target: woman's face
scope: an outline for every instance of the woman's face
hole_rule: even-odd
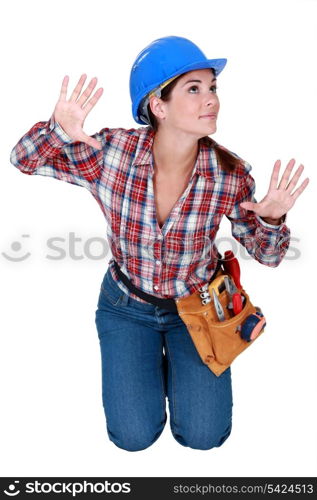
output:
[[[216,78],[210,69],[203,69],[189,72],[183,75],[178,81],[171,93],[169,101],[161,101],[163,114],[159,124],[165,127],[169,127],[194,136],[196,138],[200,138],[212,134],[216,132],[216,123],[220,105],[218,97],[216,93]]]

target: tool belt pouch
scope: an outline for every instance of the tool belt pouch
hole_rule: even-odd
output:
[[[236,357],[254,342],[255,339],[264,331],[265,319],[261,312],[260,308],[256,307],[252,304],[248,295],[243,289],[239,291],[244,298],[243,307],[240,313],[231,317],[228,309],[229,299],[226,289],[217,296],[220,302],[224,311],[225,317],[225,321],[219,321],[212,301],[205,305],[202,304],[199,290],[198,291],[184,298],[176,299],[176,303],[179,315],[185,324],[195,346],[202,360],[216,376],[220,376],[231,364]],[[253,339],[245,340],[241,335],[251,329],[253,331]],[[258,322],[255,328],[252,326]]]

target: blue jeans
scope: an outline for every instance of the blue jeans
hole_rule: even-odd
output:
[[[205,450],[220,446],[227,438],[231,432],[232,408],[232,392],[230,367],[218,377],[201,361],[185,325],[178,314],[167,311],[148,303],[142,303],[131,298],[118,287],[108,269],[102,281],[96,315],[96,324],[101,350],[102,372],[102,396],[109,439],[118,447],[128,451],[142,450],[153,444],[161,434],[167,421],[166,406],[166,395],[169,403],[170,426],[173,437],[182,445],[196,449]]]

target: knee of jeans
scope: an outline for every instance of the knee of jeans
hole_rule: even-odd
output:
[[[117,439],[110,438],[111,441],[118,447],[127,451],[140,451],[145,449],[151,446],[157,438],[142,436],[126,436],[121,438]]]
[[[145,449],[151,446],[158,438],[163,430],[164,426],[163,424],[162,428],[155,432],[151,431],[150,429],[141,431],[137,433],[131,432],[130,433],[126,432],[120,436],[114,434],[108,430],[108,434],[111,441],[118,447],[127,451],[140,451]]]
[[[195,433],[188,434],[188,436],[184,435],[183,436],[179,435],[173,433],[174,438],[181,444],[184,446],[187,446],[193,449],[204,450],[209,450],[213,448],[220,447],[227,439],[230,436],[232,427],[230,423],[230,426],[223,432],[210,432],[207,436],[205,433],[201,433],[197,429]]]

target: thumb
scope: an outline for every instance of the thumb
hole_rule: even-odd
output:
[[[90,146],[96,149],[100,150],[102,149],[102,145],[100,142],[93,138],[85,134],[83,134],[83,136],[79,139],[83,142],[84,142]]]
[[[244,208],[242,209],[250,210],[256,212],[257,212],[257,204],[252,202],[242,202],[241,204],[240,202],[240,207]]]

